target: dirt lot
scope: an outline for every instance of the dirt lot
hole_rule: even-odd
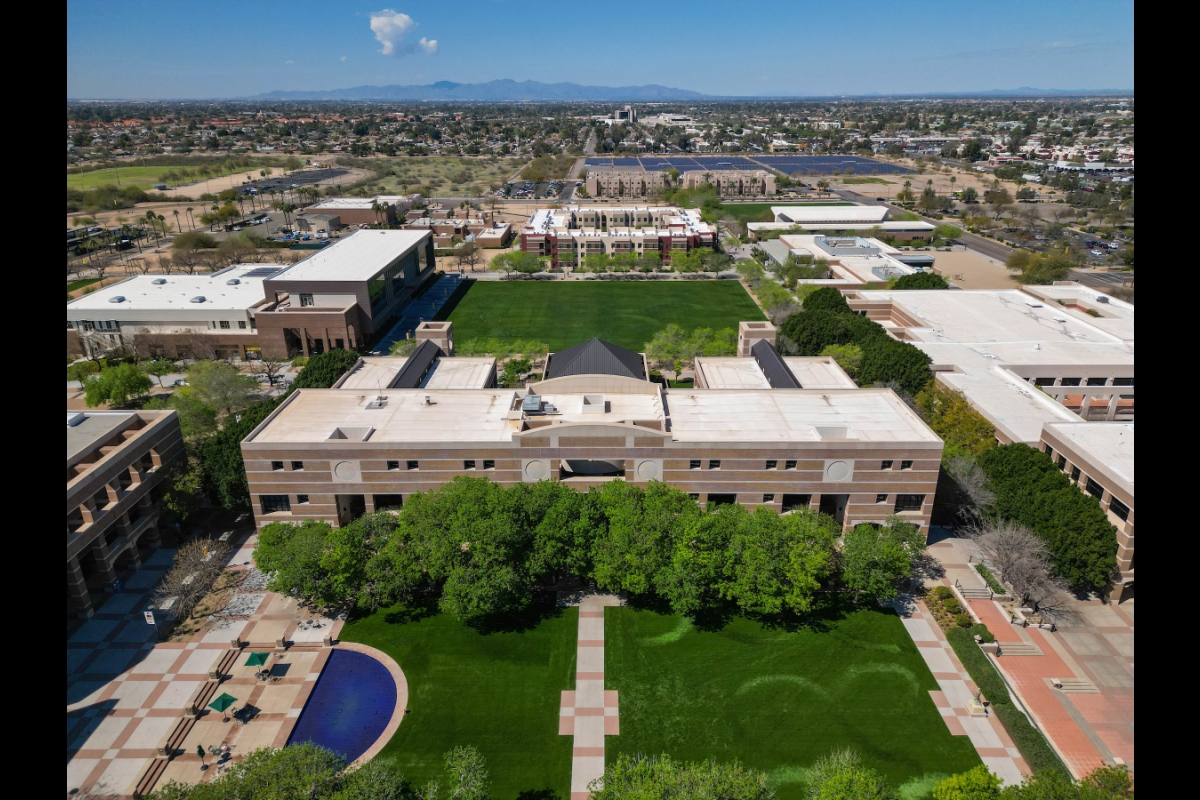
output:
[[[1012,274],[1002,263],[974,251],[957,248],[950,252],[934,252],[935,270],[962,289],[976,290],[989,289],[1014,289],[1019,287]]]

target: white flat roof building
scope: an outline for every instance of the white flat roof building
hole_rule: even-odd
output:
[[[938,381],[963,393],[975,408],[992,423],[1003,440],[1037,444],[1045,423],[1080,422],[1082,413],[1089,419],[1097,407],[1111,420],[1132,411],[1134,349],[1133,306],[1074,283],[1066,285],[1028,287],[1024,290],[934,291],[857,291],[851,308],[863,310],[897,337],[910,342],[929,355]],[[1109,405],[1095,406],[1103,398]]]
[[[853,288],[873,283],[882,285],[891,278],[911,274],[917,270],[898,259],[899,250],[873,238],[814,235],[784,235],[779,237],[777,247],[786,248],[788,254],[826,260],[830,266],[831,278],[806,280],[801,282],[845,288]]]
[[[277,281],[304,281],[358,282],[370,280],[408,251],[422,244],[431,235],[426,231],[398,230],[359,230],[286,269],[272,278]]]
[[[483,389],[489,387],[495,372],[495,359],[490,357],[438,357],[421,383],[421,388],[432,389]],[[386,389],[398,375],[407,361],[406,357],[362,358],[337,384],[335,388],[386,393],[393,390]]]
[[[265,303],[263,281],[285,269],[283,264],[253,264],[233,266],[214,273],[191,275],[138,275],[67,302],[67,326],[100,323],[119,323],[119,327],[97,326],[101,330],[133,329],[144,326],[160,331],[195,329],[222,328],[220,322],[228,323],[229,332],[252,332],[253,309]]]
[[[753,357],[700,357],[695,360],[698,386],[713,390],[772,389],[771,384],[758,363]],[[782,359],[804,390],[857,389],[854,382],[830,356],[811,357],[786,357]]]
[[[887,219],[889,208],[885,206],[847,205],[809,205],[807,206],[772,206],[771,210],[775,217],[776,222],[804,225],[808,223],[873,223],[882,222]]]
[[[817,231],[831,230],[840,231],[870,231],[877,228],[887,233],[912,233],[920,235],[930,235],[937,226],[923,221],[888,221],[869,223],[807,222],[802,224],[793,222],[747,222],[747,229],[752,232],[775,230],[785,230],[799,226],[806,230]]]

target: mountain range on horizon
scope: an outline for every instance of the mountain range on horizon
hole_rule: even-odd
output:
[[[442,81],[426,85],[395,85],[377,86],[367,85],[331,90],[276,90],[243,99],[270,101],[469,101],[514,102],[565,101],[650,102],[700,100],[798,99],[830,96],[796,94],[792,95],[722,96],[654,84],[617,87],[581,85],[568,82],[549,84],[537,81],[515,81],[508,78],[481,83],[462,83]],[[1013,97],[1132,94],[1132,89],[1063,90],[1021,87],[1014,89],[997,89],[972,92],[904,93],[866,93],[858,95],[836,95],[836,97],[982,97],[1009,96]]]

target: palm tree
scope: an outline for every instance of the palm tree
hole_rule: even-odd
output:
[[[210,219],[210,231],[212,230],[213,222],[215,222],[218,218],[219,205],[215,203],[211,207],[212,215]]]
[[[195,226],[195,221],[192,213],[193,211],[193,206],[189,206],[185,208],[189,219],[190,229],[194,230]]]
[[[165,216],[160,214],[155,217],[158,223],[164,237],[166,236]]]
[[[180,216],[180,211],[176,208],[173,212],[178,229],[181,234],[182,230],[179,218]]]

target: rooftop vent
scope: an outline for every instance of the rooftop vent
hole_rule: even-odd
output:
[[[388,399],[387,396],[379,395],[365,405],[367,408],[376,409],[385,407]]]
[[[163,285],[167,283],[167,280],[164,278],[157,278],[152,281],[152,284],[157,285]]]
[[[1110,297],[1103,295],[1097,295],[1096,302],[1104,304],[1108,304],[1110,301]]]
[[[584,394],[582,411],[585,413],[606,413],[606,404],[604,394]]]
[[[225,283],[228,285],[236,285],[240,284],[241,281],[237,278],[231,278]]]
[[[74,427],[80,424],[86,419],[86,415],[84,413],[76,412],[68,412],[66,419],[67,427]]]
[[[203,296],[196,296],[191,298],[189,302],[194,303],[202,303],[206,302],[206,298]]]
[[[1030,307],[1037,308],[1042,307],[1042,303],[1037,300],[1030,298],[1024,300],[1025,304]]]
[[[109,301],[111,303],[121,303],[126,301],[126,297],[121,295],[117,295],[110,298]]]

